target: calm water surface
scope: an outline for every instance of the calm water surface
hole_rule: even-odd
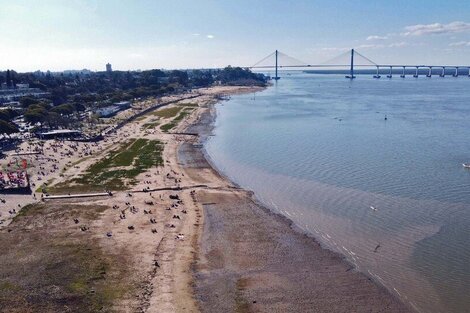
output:
[[[470,160],[470,77],[376,79],[361,75],[354,81],[331,75],[294,74],[283,78],[275,85],[260,93],[236,96],[230,101],[218,105],[215,135],[206,142],[206,150],[216,166],[235,182],[254,191],[259,199],[272,209],[286,215],[304,230],[311,233],[328,247],[342,253],[363,272],[382,284],[419,312],[470,312],[470,171],[463,168],[461,164]]]

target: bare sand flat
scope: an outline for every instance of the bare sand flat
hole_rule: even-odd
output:
[[[323,248],[311,238],[291,229],[289,222],[285,219],[270,213],[253,202],[246,193],[232,192],[203,192],[198,199],[204,204],[205,223],[201,244],[200,257],[195,268],[196,286],[196,293],[202,312],[408,312],[408,310],[385,290],[377,286],[362,274],[357,272],[337,254]]]

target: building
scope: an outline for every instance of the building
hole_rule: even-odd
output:
[[[131,106],[131,102],[129,101],[121,101],[108,106],[99,108],[95,112],[98,116],[99,117],[110,117],[123,110],[129,109]]]
[[[28,175],[24,166],[23,170],[18,168],[16,169],[11,168],[4,171],[0,169],[0,191],[3,193],[19,193],[21,194],[26,193],[26,194],[31,193]]]
[[[18,83],[17,85],[16,83],[16,88],[19,89],[29,89],[29,84],[23,83]]]
[[[119,108],[123,110],[126,109],[130,108],[131,106],[131,102],[129,101],[122,101],[120,102],[114,103],[114,105],[119,107]]]
[[[109,117],[114,116],[118,111],[119,113],[120,109],[118,106],[112,105],[110,106],[108,106],[97,109],[95,112],[98,117]]]
[[[83,136],[82,132],[78,130],[61,129],[59,130],[52,130],[47,132],[43,132],[37,133],[38,137],[42,139],[54,139],[59,138],[68,139],[81,137]]]
[[[98,116],[99,117],[109,117],[113,116],[117,113],[125,109],[128,109],[125,107],[121,107],[117,105],[112,105],[104,107],[103,107],[96,110],[95,112]]]
[[[28,96],[30,97],[41,98],[45,97],[49,95],[49,93],[43,91],[38,88],[29,88],[25,86],[29,86],[26,84],[18,84],[22,87],[20,88],[4,88],[0,89],[0,104],[3,103],[7,102],[18,101],[20,98]]]
[[[0,110],[5,109],[19,110],[22,109],[20,102],[16,101],[11,101],[13,102],[0,103]]]
[[[110,73],[111,71],[112,73],[112,67],[110,63],[107,63],[106,66],[106,72]]]

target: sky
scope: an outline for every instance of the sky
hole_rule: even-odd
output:
[[[108,62],[117,70],[193,68],[208,68],[228,66],[251,66],[277,49],[288,55],[312,64],[319,64],[353,48],[379,64],[470,65],[470,0],[298,0],[294,1],[284,0],[85,0],[0,0],[0,70],[13,69],[20,72],[40,70],[58,71],[72,69],[103,70]]]

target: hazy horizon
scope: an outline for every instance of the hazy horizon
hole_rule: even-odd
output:
[[[69,1],[49,0],[41,2],[26,0],[12,2],[0,0],[1,7],[0,18],[4,27],[0,41],[0,70],[13,69],[20,72],[41,71],[56,71],[88,69],[101,72],[109,61],[115,70],[213,68],[231,66],[249,66],[277,49],[301,60],[314,63],[320,63],[354,47],[378,63],[439,64],[470,64],[470,2],[458,1],[365,1],[353,4],[349,1],[339,0],[326,2],[301,0],[292,3],[284,1],[213,1],[205,0],[196,2],[185,0],[176,2],[166,1]]]

